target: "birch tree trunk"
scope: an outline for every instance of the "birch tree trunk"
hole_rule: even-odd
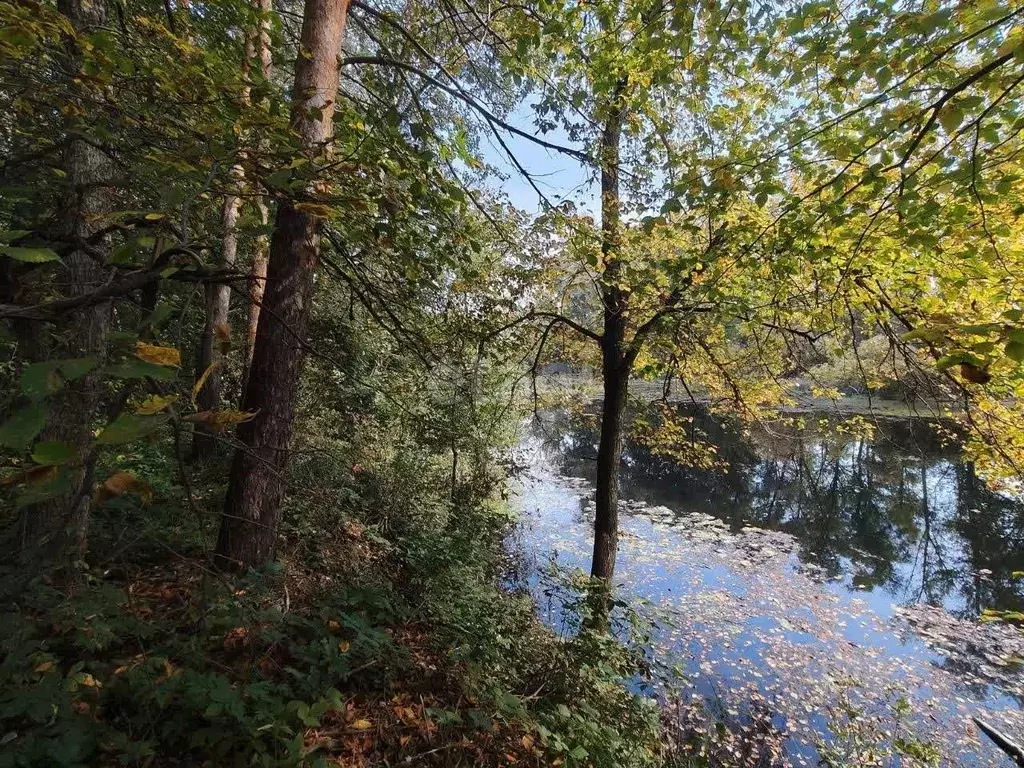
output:
[[[242,407],[257,414],[239,428],[238,437],[244,446],[235,452],[216,551],[220,564],[230,566],[261,566],[274,557],[284,489],[283,478],[293,426],[303,354],[302,346],[313,293],[313,274],[317,265],[320,219],[292,201],[282,200],[278,206],[270,248],[266,286],[251,366]],[[324,154],[332,135],[332,121],[339,80],[339,58],[349,0],[308,0],[305,4],[299,57],[296,63],[291,122],[300,139],[302,151],[313,156]]]
[[[256,339],[261,304],[263,299],[265,282],[267,274],[267,256],[268,240],[262,234],[255,243],[248,284],[249,302],[246,341],[246,348],[242,386],[243,397],[247,387]],[[260,17],[257,34],[251,37],[249,45],[253,50],[249,60],[258,62],[262,76],[265,80],[269,78],[272,62],[270,44],[270,14],[272,10],[272,0],[255,0],[255,5]],[[269,220],[269,211],[264,197],[257,197],[257,207],[261,224],[265,227]]]

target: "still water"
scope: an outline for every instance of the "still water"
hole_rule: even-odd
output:
[[[870,437],[850,434],[839,417],[823,415],[746,430],[691,410],[690,435],[715,449],[713,467],[695,469],[628,440],[623,451],[621,530],[616,581],[624,595],[648,601],[669,618],[656,633],[655,644],[662,662],[681,664],[693,700],[737,730],[751,725],[752,706],[771,713],[771,735],[784,755],[778,764],[813,765],[830,749],[840,764],[913,765],[891,747],[895,741],[927,743],[946,765],[1009,765],[971,725],[970,716],[980,716],[1024,740],[1024,679],[1018,659],[1024,655],[1024,635],[1004,624],[980,624],[976,619],[985,608],[1024,608],[1024,581],[1012,573],[1024,570],[1024,504],[990,489],[943,439],[934,421],[879,419]],[[592,478],[597,441],[595,414],[549,414],[534,424],[522,447],[524,521],[520,544],[537,574],[551,563],[589,570],[592,523]],[[856,751],[873,740],[891,754],[871,764]],[[561,603],[538,593],[547,620],[559,626]]]

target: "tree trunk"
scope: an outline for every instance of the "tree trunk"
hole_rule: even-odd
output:
[[[94,416],[102,396],[102,382],[95,371],[68,384],[50,399],[48,423],[41,439],[68,443],[76,447],[78,459],[64,469],[71,474],[69,490],[60,496],[24,509],[21,521],[21,548],[23,557],[42,567],[70,575],[75,562],[83,556],[86,548],[95,459],[92,429]],[[64,211],[63,234],[74,241],[89,238],[102,224],[97,218],[110,209],[110,162],[101,151],[85,141],[71,140],[65,152],[64,161],[68,190]],[[102,360],[110,321],[110,305],[104,303],[75,312],[60,322],[54,335],[58,341],[44,353],[51,359],[86,357]],[[88,293],[102,286],[107,280],[107,270],[93,255],[80,250],[66,255],[58,281],[67,285],[66,296],[72,297]],[[105,3],[101,0],[60,0],[59,10],[68,18],[76,32],[83,32],[106,24]],[[77,68],[78,56],[74,42],[68,42],[68,55]],[[102,250],[106,245],[97,242],[94,247]]]
[[[619,176],[620,139],[624,115],[622,101],[626,83],[620,83],[610,103],[610,113],[606,118],[602,138],[601,177],[602,187],[602,255],[604,270],[601,280],[604,309],[602,345],[602,368],[604,391],[600,440],[597,459],[595,531],[591,576],[604,581],[609,588],[614,575],[618,533],[618,496],[623,420],[628,390],[628,382],[631,359],[625,337],[627,318],[627,296],[618,285],[622,266],[619,254],[621,239]]]
[[[249,374],[252,364],[261,307],[264,296],[264,291],[267,275],[267,240],[264,236],[260,236],[257,241],[248,281],[249,305],[246,344],[246,352],[242,385],[243,397],[248,384]],[[259,209],[262,224],[266,225],[268,218],[268,210],[266,205],[260,200]]]
[[[222,356],[219,347],[218,336],[227,331],[230,302],[230,285],[212,283],[205,286],[205,321],[196,361],[196,381],[200,379],[210,366],[216,365],[207,377],[203,387],[196,396],[196,403],[199,411],[218,410],[221,399],[221,368],[218,364]],[[234,265],[237,259],[238,229],[237,225],[240,208],[240,194],[231,194],[226,197],[222,209],[222,221],[223,235],[221,264],[226,268]],[[194,460],[208,459],[216,453],[217,442],[212,432],[201,424],[197,424],[193,437],[192,456]],[[240,193],[244,182],[244,171],[240,165],[232,168],[233,182],[236,192]]]
[[[197,356],[196,375],[197,382],[208,369],[221,358],[216,337],[227,329],[230,304],[230,287],[226,284],[209,284],[205,290],[205,322]],[[253,0],[252,6],[258,17],[255,27],[247,33],[243,63],[243,75],[246,81],[242,97],[243,106],[249,106],[251,97],[251,71],[255,58],[264,79],[269,76],[270,61],[269,34],[272,0]],[[235,193],[226,196],[222,210],[222,226],[223,232],[222,265],[232,267],[237,261],[238,239],[238,221],[245,182],[244,166],[240,162],[232,168],[232,185]],[[200,410],[215,410],[220,406],[222,370],[217,366],[209,374],[203,388],[197,395],[197,405]],[[195,460],[207,459],[216,453],[217,443],[212,432],[201,424],[197,424],[193,437],[192,456]],[[256,320],[250,308],[245,365],[242,389],[244,393],[255,335]],[[266,273],[266,239],[260,235],[257,241],[257,251],[253,260],[253,273],[261,271],[260,284]],[[258,204],[263,226],[267,223],[266,205],[260,200]]]
[[[261,304],[264,296],[264,287],[267,274],[267,238],[261,234],[256,240],[248,283],[249,305],[246,339],[246,348],[241,389],[244,396],[247,387],[256,339]],[[270,14],[272,10],[272,0],[254,0],[254,6],[260,16],[256,34],[251,36],[247,45],[247,60],[259,62],[260,71],[264,80],[269,79],[272,60],[270,45]],[[264,199],[258,197],[256,202],[261,225],[265,227],[269,220],[268,208]]]
[[[617,549],[619,485],[618,478],[621,456],[623,421],[628,389],[628,370],[621,359],[605,352],[603,365],[604,391],[600,439],[597,458],[596,504],[594,542],[591,575],[610,583],[614,575]]]
[[[270,249],[263,307],[268,311],[260,313],[253,358],[243,402],[244,410],[256,412],[254,418],[240,426],[237,436],[243,445],[235,453],[217,546],[217,558],[223,565],[260,567],[274,557],[284,487],[283,476],[291,437],[303,355],[303,340],[313,292],[313,276],[317,263],[320,220],[293,201],[279,202]],[[292,123],[306,152],[314,156],[325,151],[331,137],[334,106],[339,80],[338,61],[349,0],[306,0],[300,46],[306,54],[297,60],[293,96]]]

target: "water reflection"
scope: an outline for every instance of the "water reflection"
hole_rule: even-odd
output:
[[[714,514],[736,530],[751,525],[787,531],[798,539],[800,560],[857,589],[885,593],[893,602],[938,604],[961,616],[975,616],[988,607],[1024,609],[1024,580],[1012,578],[1013,571],[1024,571],[1024,504],[989,489],[972,466],[941,441],[936,423],[926,420],[878,419],[871,440],[845,433],[838,417],[821,414],[804,419],[807,426],[779,423],[744,431],[705,412],[690,409],[692,435],[713,443],[728,470],[688,467],[630,440],[623,448],[622,497],[667,506],[682,513],[697,511]],[[542,429],[550,455],[561,473],[591,479],[597,442],[594,413],[549,415]]]

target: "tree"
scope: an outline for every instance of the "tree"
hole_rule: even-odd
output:
[[[61,492],[23,510],[21,540],[25,555],[43,565],[66,571],[85,553],[95,459],[91,430],[93,418],[102,394],[102,382],[95,370],[103,359],[110,318],[110,303],[100,303],[69,314],[56,328],[57,349],[36,349],[39,364],[45,366],[45,358],[73,358],[82,361],[83,375],[65,378],[72,379],[51,398],[42,439],[72,447],[76,459]],[[70,300],[92,292],[109,280],[109,272],[103,265],[107,248],[106,238],[95,239],[101,219],[112,207],[110,159],[82,134],[84,129],[74,117],[66,123],[63,164],[66,178],[59,228],[63,240],[77,245],[66,256],[58,279],[66,286],[64,293]],[[74,79],[81,73],[82,62],[77,49],[80,34],[84,35],[106,23],[106,4],[89,0],[64,0],[59,7],[74,32],[66,41],[68,69]],[[89,97],[79,89],[77,103],[81,108]]]
[[[542,70],[538,111],[541,126],[555,126],[550,114],[560,115],[571,135],[592,136],[601,192],[599,245],[582,266],[586,280],[596,286],[600,331],[565,316],[557,305],[549,314],[549,328],[568,327],[599,344],[604,395],[597,463],[597,500],[592,576],[609,583],[613,579],[617,537],[618,473],[629,378],[651,336],[672,320],[679,321],[704,310],[700,302],[709,297],[704,290],[690,291],[710,258],[724,261],[730,245],[725,230],[751,224],[741,217],[725,223],[734,199],[728,179],[718,176],[696,186],[689,220],[669,222],[685,234],[660,259],[650,258],[641,239],[653,227],[665,228],[665,219],[641,227],[624,221],[624,205],[643,214],[649,207],[649,199],[664,182],[652,168],[656,163],[674,176],[680,166],[700,179],[723,128],[674,130],[673,121],[696,123],[715,108],[714,99],[736,99],[728,89],[730,67],[745,75],[745,59],[730,52],[730,44],[747,42],[747,6],[720,7],[714,3],[686,9],[661,2],[611,2],[587,10],[554,3],[545,5],[539,21],[524,21],[523,41],[527,49],[536,42],[546,65],[520,64],[525,77]],[[587,222],[577,216],[570,224],[571,236],[587,238]],[[735,128],[757,108],[749,105],[724,122]],[[656,295],[644,296],[645,279],[658,274]],[[748,94],[752,102],[764,98],[764,89],[752,88]],[[628,141],[632,164],[627,167],[623,147]],[[622,188],[623,173],[631,179],[627,195]],[[703,243],[693,233],[709,232]],[[681,211],[678,204],[665,213]]]
[[[255,416],[238,430],[242,447],[236,450],[218,539],[217,556],[224,563],[260,566],[273,557],[284,489],[282,476],[293,426],[301,366],[304,355],[304,334],[312,300],[322,215],[315,197],[323,188],[311,184],[304,199],[283,200],[278,207],[270,247],[266,286],[242,408]],[[338,62],[348,9],[348,0],[308,0],[304,8],[299,57],[296,62],[291,117],[296,139],[297,158],[314,164],[325,161],[325,150],[329,150],[338,85]]]

